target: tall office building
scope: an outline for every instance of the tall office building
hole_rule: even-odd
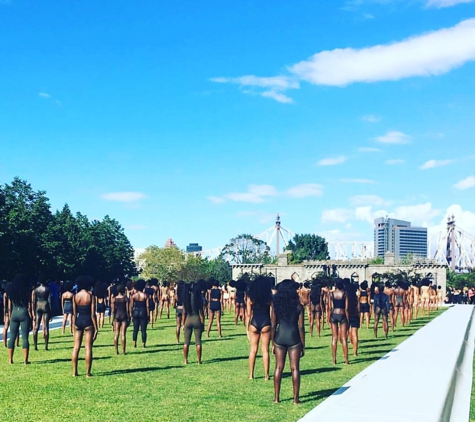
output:
[[[201,246],[197,243],[190,243],[186,248],[186,252],[189,253],[195,253],[202,252],[202,246]]]
[[[384,257],[385,252],[393,252],[396,260],[406,257],[409,254],[419,257],[427,257],[428,248],[427,243],[427,228],[417,227],[412,227],[410,222],[406,221],[389,218],[379,218],[374,220],[374,257]]]

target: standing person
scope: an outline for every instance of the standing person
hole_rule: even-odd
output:
[[[95,299],[93,295],[90,291],[93,285],[93,281],[92,277],[86,276],[81,276],[76,279],[76,283],[78,287],[78,291],[75,296],[73,302],[73,322],[75,326],[74,337],[74,345],[72,355],[72,361],[73,377],[77,377],[78,373],[77,368],[79,351],[82,344],[83,337],[85,337],[85,349],[86,377],[90,378],[92,375],[91,371],[92,367],[93,353],[93,343],[97,337],[98,331],[98,325],[96,316]]]
[[[413,301],[413,311],[411,317],[417,318],[418,316],[420,301],[420,285],[419,281],[415,280],[412,280],[410,288],[412,289]]]
[[[130,305],[132,309],[133,327],[133,335],[134,349],[137,345],[138,332],[140,328],[143,348],[147,347],[146,346],[147,334],[147,327],[149,315],[149,304],[148,297],[144,291],[145,289],[145,282],[143,279],[139,279],[135,284],[135,292],[132,296]]]
[[[390,299],[388,295],[384,292],[384,288],[378,283],[375,287],[374,302],[373,300],[374,312],[374,328],[373,326],[374,333],[374,337],[377,338],[377,332],[380,318],[382,317],[383,323],[383,329],[385,334],[385,338],[388,339],[388,332],[389,328],[388,321],[388,315],[390,311]]]
[[[165,280],[160,288],[160,310],[159,315],[160,319],[161,319],[163,311],[166,306],[167,309],[167,315],[169,319],[170,309],[169,284]]]
[[[358,348],[359,342],[358,331],[360,327],[360,303],[357,294],[359,288],[357,283],[349,283],[347,288],[348,300],[348,311],[349,333],[350,342],[351,342],[353,350],[353,354],[355,357],[358,356]]]
[[[237,281],[235,285],[236,289],[235,308],[235,325],[237,325],[239,318],[245,326],[246,322],[246,310],[245,312],[246,306],[246,288],[247,286],[245,281],[241,279]]]
[[[111,304],[111,310],[114,316],[115,331],[114,338],[114,345],[116,354],[119,354],[118,349],[118,339],[120,334],[121,338],[122,352],[125,356],[126,352],[126,331],[130,323],[131,316],[130,313],[129,300],[125,294],[126,292],[125,285],[119,284],[117,287],[117,295],[113,298],[113,302]]]
[[[101,282],[97,282],[95,286],[94,291],[94,295],[96,303],[96,310],[98,318],[98,326],[103,329],[104,323],[106,308],[106,302],[108,294],[106,284]]]
[[[385,283],[384,288],[384,293],[389,297],[389,301],[390,305],[389,314],[391,322],[392,331],[394,331],[394,314],[395,306],[394,308],[395,302],[394,297],[394,290],[389,280],[388,279]]]
[[[269,279],[263,276],[259,276],[250,284],[247,299],[247,329],[250,341],[249,366],[249,379],[254,379],[255,361],[259,346],[259,342],[261,342],[261,350],[264,367],[264,379],[269,381],[269,370],[270,366],[269,351],[269,347],[271,336],[271,319],[272,297],[271,287]]]
[[[10,337],[8,341],[8,349],[9,363],[13,365],[13,358],[15,342],[21,330],[23,356],[24,364],[29,364],[29,343],[28,338],[33,316],[30,291],[30,284],[28,278],[23,274],[17,274],[11,283],[7,285],[8,305],[10,320]]]
[[[198,364],[202,364],[202,346],[201,342],[204,329],[204,314],[202,302],[202,292],[205,288],[201,282],[193,282],[189,283],[185,283],[183,287],[183,309],[184,343],[183,349],[184,357],[184,364],[187,365],[188,361],[189,348],[191,341],[192,332],[194,332]]]
[[[421,304],[422,316],[426,315],[425,314],[429,315],[430,313],[430,279],[426,278],[422,280],[421,291]]]
[[[74,296],[72,292],[73,284],[68,280],[65,285],[65,290],[61,297],[61,305],[63,313],[62,329],[62,333],[65,334],[65,328],[67,323],[69,319],[69,326],[71,335],[73,332],[72,316],[73,314],[73,300]]]
[[[7,336],[8,330],[10,326],[10,314],[8,294],[10,283],[8,283],[3,294],[3,302],[4,322],[3,337],[4,347],[8,347]],[[17,336],[16,342],[17,348],[19,345],[19,333]]]
[[[209,315],[209,321],[207,329],[207,336],[209,337],[210,332],[213,322],[215,316],[216,316],[216,320],[219,338],[222,338],[221,323],[221,314],[223,306],[222,301],[222,291],[219,284],[219,281],[215,280],[212,280],[212,288],[208,291]]]
[[[180,280],[177,284],[176,298],[175,302],[176,318],[176,341],[178,345],[180,341],[180,333],[183,326],[183,288],[184,282]]]
[[[313,281],[311,288],[310,297],[310,310],[309,315],[310,335],[313,336],[313,331],[315,325],[318,337],[322,336],[321,335],[321,324],[323,312],[323,302],[322,287],[320,282],[318,279]]]
[[[343,283],[341,279],[337,279],[335,286],[335,290],[330,294],[330,320],[332,335],[332,361],[335,366],[337,362],[336,358],[337,350],[337,344],[339,340],[342,345],[344,359],[344,363],[348,365],[348,347],[347,342],[348,332],[348,298],[347,294],[343,289]]]
[[[148,313],[149,321],[149,323],[150,321],[152,329],[154,326],[154,319],[156,306],[156,292],[150,283],[151,282],[147,282],[145,288],[145,292],[148,298],[148,305],[149,315]]]
[[[393,297],[394,301],[394,307],[392,325],[392,332],[397,324],[398,314],[401,313],[401,323],[404,328],[405,324],[405,310],[407,306],[407,291],[403,288],[403,284],[402,280],[398,279],[396,283],[396,288],[394,289],[394,293]]]
[[[361,284],[358,293],[359,304],[360,316],[360,326],[363,325],[363,318],[366,322],[367,329],[369,329],[370,322],[371,316],[370,307],[370,303],[371,297],[370,290],[368,287],[368,281],[364,280]]]
[[[32,301],[34,313],[33,312],[34,320],[33,337],[35,350],[38,350],[38,334],[41,323],[43,326],[43,337],[45,341],[45,350],[48,350],[49,336],[49,324],[51,319],[53,318],[50,292],[50,288],[44,280],[40,278],[39,284],[32,292]]]
[[[305,283],[301,284],[299,290],[298,289],[299,299],[301,304],[306,311],[308,316],[310,315],[310,293],[311,291],[309,282],[306,281]]]
[[[300,303],[297,291],[298,285],[293,280],[287,279],[277,285],[277,292],[273,299],[272,328],[272,332],[271,336],[273,345],[272,349],[276,360],[276,365],[274,375],[274,403],[280,402],[280,393],[282,374],[285,365],[286,355],[289,354],[290,368],[292,377],[293,391],[293,398],[294,404],[299,404],[300,376],[300,358],[304,356],[305,346],[304,313],[303,307]]]

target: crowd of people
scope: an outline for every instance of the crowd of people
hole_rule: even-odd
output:
[[[295,403],[299,403],[300,378],[300,360],[305,354],[305,325],[309,326],[310,336],[320,336],[326,325],[330,328],[332,337],[331,350],[332,364],[337,365],[337,349],[340,342],[344,365],[349,363],[349,343],[354,356],[358,355],[358,331],[362,325],[372,329],[376,338],[381,321],[386,339],[390,328],[393,332],[399,321],[403,327],[420,314],[427,315],[443,303],[442,289],[432,285],[430,279],[424,279],[419,283],[407,283],[400,281],[394,284],[376,280],[370,285],[366,280],[360,284],[347,279],[325,277],[301,283],[288,279],[276,284],[274,278],[261,275],[251,281],[248,276],[222,285],[216,280],[200,280],[193,282],[160,282],[155,279],[106,284],[85,276],[58,286],[58,294],[52,291],[50,284],[41,279],[33,287],[26,275],[18,274],[7,286],[3,295],[4,321],[4,344],[8,349],[9,362],[13,363],[15,345],[19,348],[20,332],[24,363],[29,364],[29,332],[33,332],[34,349],[38,350],[38,335],[41,327],[45,350],[49,348],[49,323],[54,314],[53,298],[58,298],[63,316],[62,333],[68,329],[74,338],[71,362],[73,376],[78,376],[78,355],[84,342],[86,377],[92,376],[93,344],[107,316],[114,332],[113,346],[116,354],[127,352],[127,328],[132,325],[132,345],[136,348],[140,331],[142,348],[147,347],[147,327],[154,324],[158,318],[170,318],[171,310],[175,310],[177,345],[183,331],[183,363],[188,364],[189,351],[193,336],[198,364],[202,363],[202,338],[204,331],[208,338],[215,324],[219,339],[223,336],[221,318],[223,312],[234,313],[234,323],[244,325],[250,345],[249,358],[249,378],[253,380],[258,351],[260,345],[265,379],[270,380],[270,349],[275,356],[274,381],[274,401],[279,403],[283,369],[288,355]]]

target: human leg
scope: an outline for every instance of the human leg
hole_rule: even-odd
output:
[[[344,363],[348,365],[348,345],[347,341],[348,335],[348,322],[344,322],[340,323],[339,330],[339,336],[343,351],[344,359]]]
[[[78,375],[77,368],[78,357],[79,351],[81,347],[83,336],[83,330],[80,330],[76,328],[74,332],[74,343],[72,355],[72,360],[73,376],[75,377]]]
[[[254,379],[255,362],[259,344],[260,337],[260,333],[258,332],[257,332],[256,328],[251,325],[249,329],[250,348],[249,357],[249,379]]]
[[[285,364],[287,349],[286,347],[280,346],[274,343],[273,351],[275,356],[276,364],[274,375],[274,403],[278,403],[280,400],[280,393],[282,374]]]
[[[331,347],[332,353],[332,362],[335,366],[336,362],[337,343],[338,341],[338,324],[333,322],[331,322],[330,327],[331,325],[332,339],[332,343]]]
[[[291,372],[293,388],[294,398],[294,404],[299,404],[300,376],[300,371],[299,367],[300,359],[302,351],[302,344],[297,344],[299,345],[288,348],[288,352]]]
[[[264,370],[264,376],[265,380],[269,380],[270,357],[269,354],[269,347],[271,336],[271,327],[264,327],[261,331],[261,351],[263,360]]]
[[[91,326],[92,327],[88,327],[84,330],[85,334],[85,351],[86,373],[86,377],[90,378],[92,375],[91,371],[92,367],[93,354],[92,350],[94,333],[94,328]]]

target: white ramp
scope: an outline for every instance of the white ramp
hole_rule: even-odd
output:
[[[469,420],[469,412],[472,382],[472,370],[474,351],[475,326],[473,322],[475,307],[468,305],[457,305],[452,307],[418,331],[386,355],[353,378],[331,396],[302,418],[300,422],[336,422],[340,421],[363,422],[433,422],[440,421],[465,422]]]

